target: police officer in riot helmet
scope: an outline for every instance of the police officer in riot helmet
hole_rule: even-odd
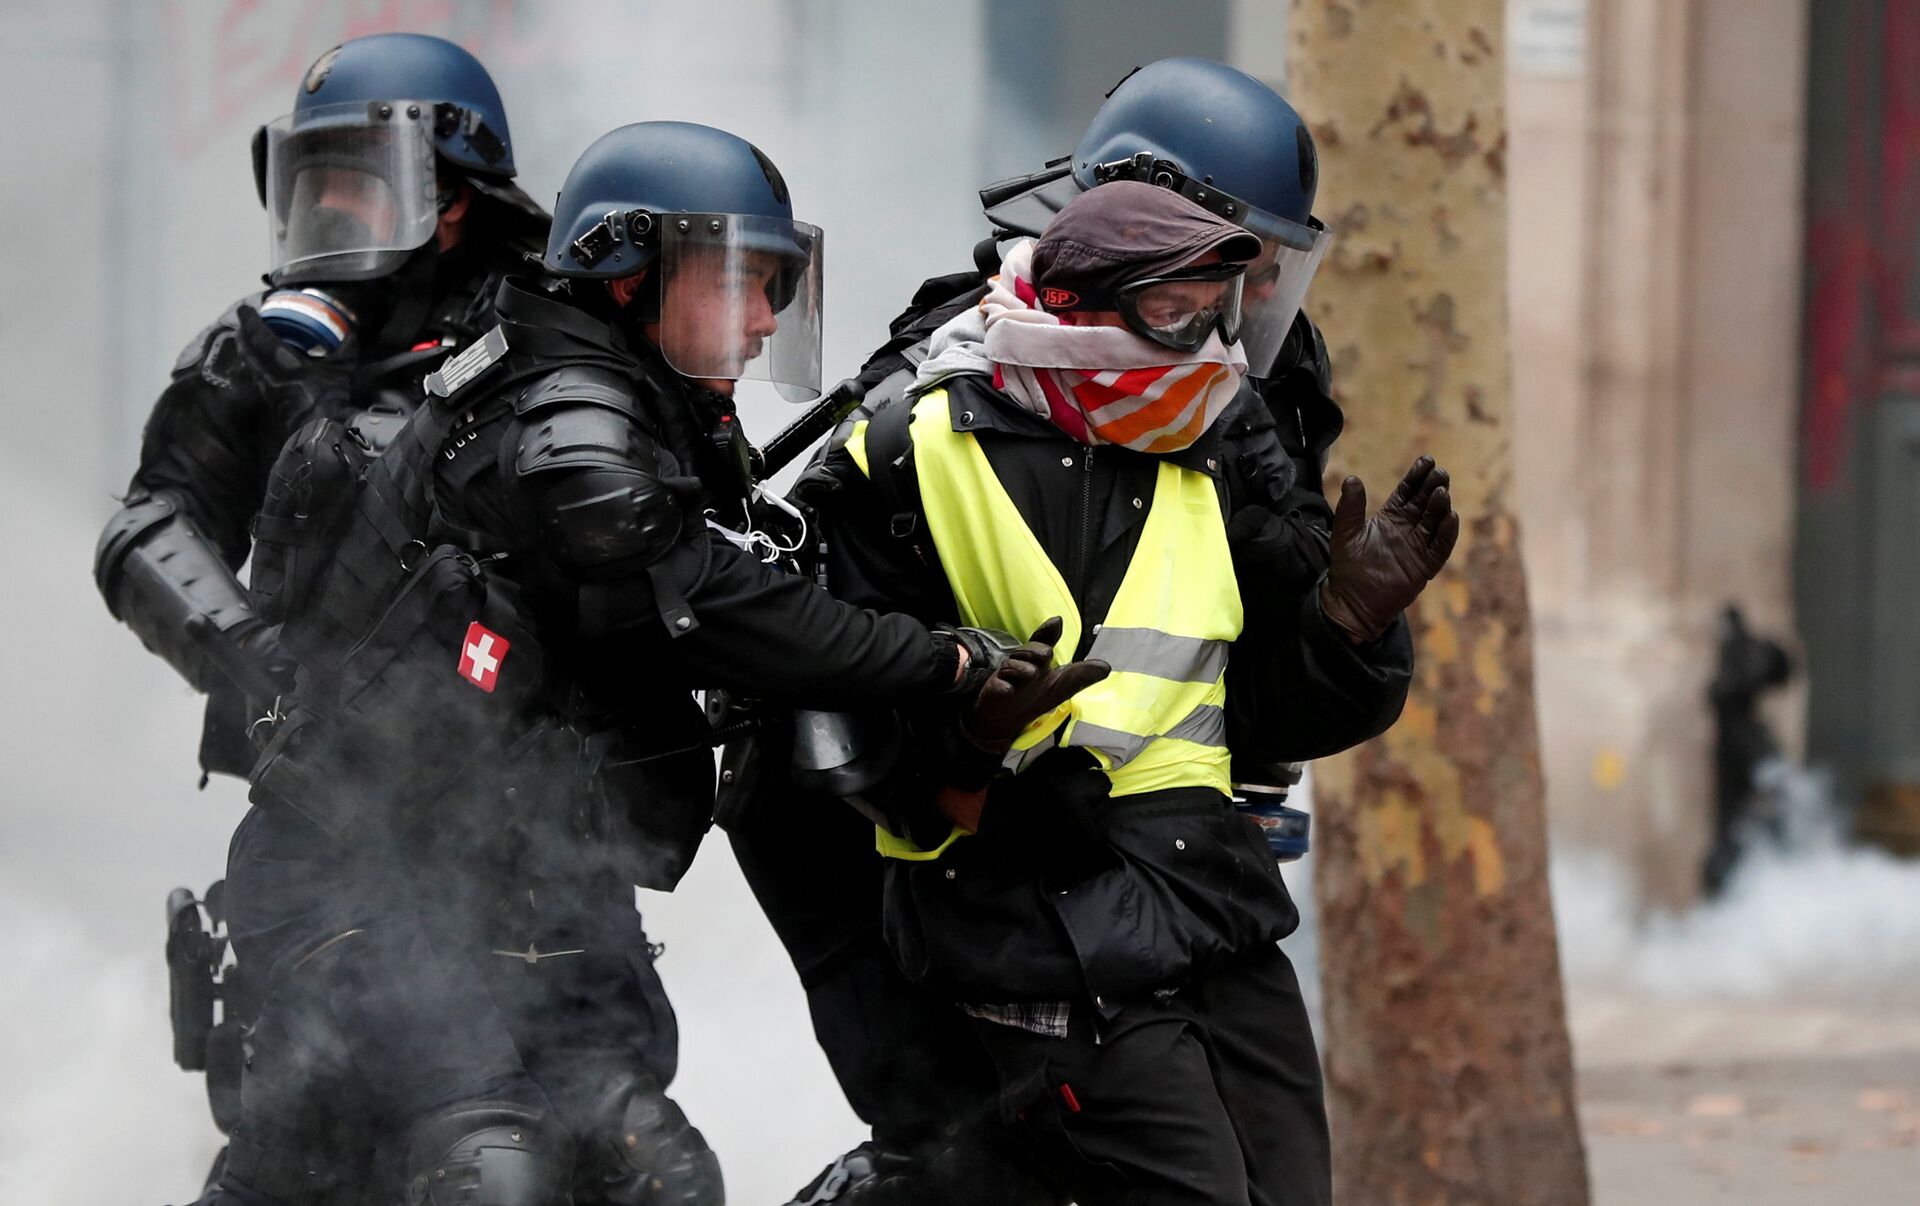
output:
[[[257,131],[254,141],[255,182],[270,222],[269,290],[245,297],[189,343],[153,411],[126,503],[101,534],[95,574],[110,610],[196,687],[214,696],[201,754],[205,770],[244,774],[252,760],[243,725],[261,710],[244,708],[243,694],[262,704],[286,681],[289,665],[234,576],[249,551],[248,525],[262,500],[270,466],[288,435],[313,416],[368,412],[358,428],[374,440],[417,398],[420,379],[449,348],[487,329],[494,286],[509,268],[544,238],[549,219],[513,182],[515,168],[504,109],[487,71],[472,55],[445,40],[416,34],[380,34],[343,43],[320,56],[303,79],[292,112]]]
[[[1038,236],[1071,199],[1112,180],[1136,180],[1169,188],[1260,237],[1262,249],[1244,274],[1240,341],[1248,360],[1247,381],[1221,423],[1229,484],[1237,498],[1259,503],[1235,514],[1235,536],[1263,546],[1261,589],[1274,595],[1306,592],[1327,569],[1332,513],[1322,489],[1327,453],[1343,427],[1324,342],[1299,306],[1332,236],[1312,211],[1319,176],[1312,136],[1293,106],[1267,86],[1221,63],[1173,57],[1136,70],[1111,91],[1071,153],[1039,172],[984,188],[980,196],[994,233],[975,250],[976,269],[927,280],[862,370],[867,415],[905,392],[936,328],[982,301],[1005,240]],[[743,871],[801,973],[819,1038],[843,1089],[874,1137],[835,1162],[796,1196],[796,1203],[847,1202],[1015,1200],[1005,1185],[981,1189],[992,1178],[1016,1178],[1017,1159],[993,1124],[992,1072],[962,1023],[903,980],[881,943],[876,901],[882,861],[872,853],[861,815],[825,800],[794,808],[791,782],[766,774],[752,799],[722,808],[740,817],[730,834]],[[1235,781],[1282,798],[1299,770],[1248,756],[1260,718],[1234,715]],[[817,469],[804,475],[795,497],[815,500],[838,484]]]
[[[712,820],[711,734],[692,690],[718,686],[825,707],[863,699],[926,700],[936,715],[996,729],[1046,711],[1106,670],[1084,662],[1050,670],[1005,636],[853,609],[774,563],[793,539],[773,527],[753,489],[732,394],[739,379],[762,379],[795,399],[818,391],[821,233],[795,217],[774,164],[747,141],[706,126],[661,122],[622,126],[588,147],[564,183],[539,275],[501,284],[495,327],[426,379],[427,400],[357,480],[326,535],[329,563],[291,581],[282,636],[301,661],[253,778],[254,803],[229,856],[228,915],[242,961],[266,968],[275,986],[254,1030],[247,1102],[224,1185],[244,1200],[295,1201],[313,1189],[397,1184],[414,1203],[720,1203],[719,1162],[665,1091],[675,1072],[677,1035],[632,898],[632,885],[672,889]],[[292,441],[275,475],[288,478],[336,453],[329,439]],[[395,1141],[354,1146],[369,1117]]]
[[[243,298],[188,344],[152,412],[128,495],[100,537],[94,573],[110,611],[210,699],[199,757],[205,771],[244,775],[255,757],[245,729],[291,681],[291,660],[236,572],[250,551],[250,525],[269,487],[269,469],[289,434],[316,417],[346,418],[369,447],[385,439],[419,398],[421,378],[449,349],[489,328],[494,287],[508,269],[544,243],[549,218],[514,183],[515,163],[503,104],[484,67],[464,49],[436,37],[384,33],[349,41],[322,54],[301,81],[291,113],[258,130],[254,140],[255,185],[270,222],[268,289]],[[177,1059],[188,1069],[206,1068],[216,1123],[228,1130],[238,1108],[241,1021],[250,1017],[255,985],[240,968],[224,972],[224,1022],[213,1027],[211,977],[224,948],[203,930],[190,892],[169,903]]]

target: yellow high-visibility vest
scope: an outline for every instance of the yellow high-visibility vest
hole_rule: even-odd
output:
[[[1160,461],[1151,505],[1121,585],[1087,653],[1111,664],[1114,673],[1031,724],[1015,742],[1007,764],[1017,771],[1053,745],[1086,747],[1112,781],[1111,794],[1117,798],[1173,787],[1211,787],[1228,794],[1231,787],[1224,718],[1225,674],[1230,646],[1242,631],[1243,613],[1216,485],[1207,475]],[[1053,654],[1056,666],[1072,658],[1084,626],[1067,585],[1003,487],[973,434],[952,431],[947,391],[935,389],[915,404],[910,430],[925,521],[964,624],[1026,636],[1052,615],[1062,616],[1065,628]],[[853,433],[847,449],[868,476],[864,422]],[[915,849],[896,840],[885,834],[881,852],[910,858]]]

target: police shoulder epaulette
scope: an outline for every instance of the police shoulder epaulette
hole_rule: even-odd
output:
[[[503,327],[496,326],[477,341],[450,358],[441,368],[427,375],[424,386],[429,395],[442,398],[450,397],[501,361],[508,349]]]

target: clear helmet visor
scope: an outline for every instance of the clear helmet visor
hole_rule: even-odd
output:
[[[1330,244],[1333,233],[1315,220],[1306,226],[1256,212],[1243,224],[1262,239],[1262,253],[1247,264],[1241,300],[1242,317],[1240,338],[1247,357],[1249,376],[1265,377],[1270,374],[1314,276]]]
[[[818,227],[790,220],[731,214],[669,214],[659,215],[661,292],[657,345],[673,370],[689,379],[766,380],[789,402],[809,402],[820,393],[822,362],[822,235]]]
[[[270,275],[276,283],[355,280],[385,275],[434,234],[439,216],[432,127],[432,106],[424,102],[395,101],[322,106],[278,119],[265,128],[263,188],[270,233]]]

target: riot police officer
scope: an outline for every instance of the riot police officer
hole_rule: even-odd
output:
[[[490,328],[493,290],[506,271],[544,243],[548,217],[514,182],[515,159],[504,107],[486,69],[466,50],[436,37],[383,33],[346,42],[322,54],[301,81],[291,113],[259,129],[254,140],[255,184],[268,218],[271,254],[266,290],[243,297],[187,345],[154,407],[126,499],[100,535],[95,579],[111,612],[209,698],[200,754],[204,771],[244,775],[255,757],[245,729],[289,682],[290,661],[236,573],[250,551],[250,525],[268,487],[269,468],[289,434],[314,417],[346,418],[369,446],[385,440],[419,398],[421,378],[453,347]],[[225,974],[226,1021],[212,1036],[209,974],[222,952],[202,936],[190,900],[170,907],[175,925],[176,1057],[187,1068],[207,1066],[215,1119],[226,1130],[238,1105],[238,1023],[251,1009],[242,971]]]
[[[675,1073],[676,1033],[632,900],[632,885],[673,888],[711,821],[713,778],[708,727],[691,690],[721,686],[830,706],[864,698],[943,697],[973,722],[1000,726],[1046,710],[1105,670],[1085,663],[1043,673],[990,635],[851,608],[775,564],[789,539],[771,528],[753,494],[732,391],[746,377],[806,398],[819,388],[820,232],[795,218],[785,180],[758,148],[722,130],[680,123],[643,123],[614,130],[589,147],[566,178],[539,275],[502,284],[495,328],[426,379],[428,398],[382,456],[343,476],[320,464],[351,453],[322,424],[289,443],[274,476],[347,483],[300,514],[336,516],[329,526],[287,535],[332,550],[325,566],[288,579],[283,640],[300,658],[296,685],[277,712],[229,863],[229,912],[237,950],[271,979],[224,1188],[245,1200],[299,1201],[371,1182],[404,1186],[410,1202],[720,1202],[718,1160],[664,1091]],[[396,1138],[368,1149],[366,1130]]]
[[[1039,236],[1059,209],[1086,190],[1114,180],[1139,180],[1171,189],[1259,236],[1263,247],[1246,274],[1241,342],[1249,363],[1241,397],[1220,422],[1229,485],[1241,506],[1231,519],[1236,542],[1261,548],[1263,593],[1305,593],[1327,568],[1332,514],[1321,487],[1328,450],[1343,427],[1324,342],[1299,306],[1331,237],[1312,211],[1319,174],[1311,133],[1292,105],[1264,84],[1221,63],[1172,57],[1139,69],[1115,86],[1070,154],[1034,174],[990,185],[980,195],[994,234],[976,249],[976,269],[926,281],[862,371],[868,415],[905,392],[936,328],[980,303],[1007,239]],[[794,807],[792,781],[765,774],[752,800],[728,811],[742,817],[729,834],[744,873],[801,974],[819,1039],[852,1106],[873,1131],[873,1139],[833,1162],[794,1201],[1014,1201],[1017,1161],[993,1127],[973,1124],[993,1111],[991,1071],[962,1021],[903,980],[881,942],[877,905],[882,861],[871,852],[866,819],[829,800]],[[1235,781],[1274,788],[1298,778],[1298,769],[1251,756],[1261,718],[1234,715]],[[804,477],[795,495],[815,500],[838,484],[817,471]],[[1319,734],[1302,732],[1291,749],[1325,747]],[[778,764],[780,751],[768,749],[760,761]]]

